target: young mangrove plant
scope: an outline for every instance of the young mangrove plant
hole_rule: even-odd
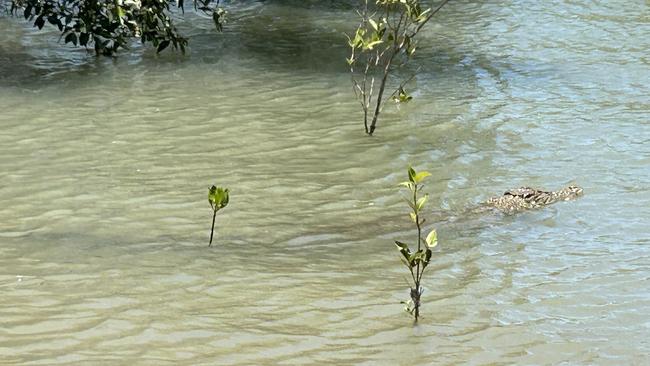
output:
[[[361,105],[364,115],[365,134],[372,135],[376,127],[379,115],[383,107],[383,103],[391,98],[398,103],[408,102],[411,98],[405,90],[405,85],[415,76],[413,75],[391,84],[391,95],[386,95],[385,91],[388,86],[389,76],[396,70],[404,66],[415,53],[417,41],[416,37],[423,27],[449,0],[441,0],[436,7],[427,7],[423,5],[426,0],[374,0],[375,4],[370,9],[369,0],[365,0],[365,5],[358,13],[362,19],[353,36],[348,36],[351,55],[347,60],[350,68],[354,93]]]
[[[416,244],[412,245],[399,241],[394,241],[400,253],[400,258],[409,271],[411,276],[412,284],[409,282],[410,290],[410,300],[402,303],[406,304],[405,310],[414,316],[416,323],[420,313],[421,296],[423,292],[422,281],[423,275],[426,268],[429,264],[432,256],[432,250],[437,244],[437,235],[435,229],[431,230],[427,236],[423,238],[423,225],[425,221],[421,214],[424,206],[428,199],[428,193],[420,197],[418,196],[423,187],[422,183],[426,177],[432,175],[425,171],[417,172],[409,166],[408,171],[408,181],[400,183],[400,186],[407,188],[410,192],[407,202],[411,209],[409,215],[417,230],[417,239]]]
[[[212,225],[210,237],[209,247],[211,247],[213,239],[215,221],[217,212],[223,208],[226,207],[229,201],[229,191],[227,188],[217,187],[213,185],[209,190],[208,199],[213,211]]]

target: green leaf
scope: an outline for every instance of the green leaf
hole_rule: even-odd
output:
[[[50,24],[55,25],[59,25],[61,23],[57,16],[53,15],[49,15],[51,16],[48,16],[47,20]]]
[[[398,94],[393,97],[393,100],[397,103],[406,103],[408,102],[413,98],[404,91],[403,87],[399,87],[398,91],[397,89]]]
[[[82,32],[79,37],[79,41],[80,45],[85,46],[86,46],[89,40],[89,33],[83,32]]]
[[[398,185],[401,186],[403,186],[407,188],[412,191],[416,188],[412,182],[402,182]]]
[[[75,33],[73,31],[66,36],[64,41],[67,45],[67,43],[73,43],[76,47],[77,43],[77,37]]]
[[[426,202],[428,198],[428,194],[427,194],[419,199],[418,198],[417,204],[416,206],[418,211],[420,211]]]
[[[123,20],[121,18],[125,17],[125,13],[124,9],[121,6],[117,5],[115,9],[116,10],[116,14],[120,19],[120,23],[123,24]]]
[[[410,249],[407,244],[399,241],[395,241],[395,243],[403,257],[405,258],[408,262],[411,255]]]
[[[411,38],[407,35],[404,37],[403,46],[404,44],[407,49],[410,47],[411,42]]]
[[[169,46],[170,42],[169,40],[165,40],[161,42],[160,42],[157,48],[157,51],[155,52],[159,53]]]
[[[425,254],[423,250],[420,250],[416,252],[411,254],[408,259],[409,264],[413,267],[423,260]]]
[[[414,254],[409,255],[406,260],[407,260],[408,264],[409,267],[412,268],[416,266],[416,261],[415,256],[416,258],[416,253],[412,253]]]
[[[415,45],[411,45],[407,48],[406,52],[407,51],[408,56],[413,56],[417,48]],[[409,95],[409,100],[411,99]]]
[[[378,26],[376,22],[372,19],[368,19],[368,21],[370,24],[374,29],[376,31],[378,30]]]
[[[427,267],[430,262],[431,257],[432,257],[432,250],[427,248],[422,260],[423,268],[423,270]]]
[[[28,20],[31,15],[31,12],[33,8],[34,7],[30,4],[29,4],[25,7],[24,12],[24,18]],[[39,28],[39,29],[42,28],[42,24]],[[44,21],[43,19],[43,23],[44,25]]]
[[[435,229],[433,229],[427,236],[425,240],[426,243],[429,248],[433,248],[438,245],[437,238],[437,233]]]
[[[431,173],[430,173],[426,171],[422,171],[418,173],[417,173],[414,178],[416,184],[417,182],[418,184],[423,181],[426,177],[431,176]]]
[[[376,40],[365,44],[364,47],[365,50],[372,50],[375,46],[380,44],[384,42],[381,40]]]
[[[415,180],[416,173],[414,169],[411,167],[409,167],[408,170],[409,181],[415,183],[416,183]]]
[[[408,244],[407,244],[399,241],[395,241],[395,243],[398,248],[407,250],[409,249]]]
[[[429,12],[433,9],[430,8],[420,13],[416,20],[417,23],[419,23],[425,20],[426,20],[427,17]]]
[[[349,42],[350,47],[354,48],[358,48],[363,46],[364,42],[364,37],[366,32],[365,29],[359,28],[356,31],[354,39]]]
[[[38,30],[42,29],[45,23],[45,20],[43,16],[42,15],[38,17],[37,17],[35,21],[34,25],[40,29]]]
[[[417,215],[415,213],[411,212],[409,214],[412,221],[415,223],[417,222]]]

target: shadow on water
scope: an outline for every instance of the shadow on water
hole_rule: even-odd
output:
[[[36,90],[43,86],[51,85],[63,87],[79,82],[90,76],[96,77],[102,74],[108,66],[112,66],[115,60],[108,58],[96,58],[93,53],[81,48],[65,46],[59,41],[59,34],[46,27],[42,32],[32,28],[21,19],[11,19],[0,17],[0,72],[0,87],[16,87],[22,90]]]
[[[143,47],[136,41],[116,59],[96,58],[92,52],[59,43],[59,34],[50,28],[39,32],[19,19],[0,18],[0,27],[5,28],[0,37],[0,68],[3,84],[30,88],[37,84],[45,83],[55,84],[102,73],[113,68],[115,64],[129,66],[144,64],[151,66],[172,65],[177,69],[196,64],[236,63],[257,68],[281,72],[292,71],[344,74],[348,71],[345,59],[349,54],[345,34],[353,31],[357,21],[354,1],[298,1],[262,0],[227,4],[232,19],[223,33],[217,32],[209,19],[190,12],[176,22],[180,31],[190,39],[190,52],[186,57],[170,51],[157,56],[150,47]],[[456,49],[453,39],[434,37],[423,43],[416,60],[404,73],[409,74],[421,67],[425,72],[438,73],[453,72],[455,66],[468,60],[465,50]],[[450,16],[457,8],[448,6],[443,16]],[[481,59],[480,55],[470,58],[474,60]]]
[[[47,27],[39,31],[21,18],[13,18],[7,15],[0,16],[0,83],[4,86],[17,86],[30,88],[36,84],[47,83],[56,84],[77,76],[81,77],[103,72],[112,67],[115,62],[132,64],[147,63],[185,65],[195,64],[197,59],[202,63],[214,63],[222,61],[246,63],[249,58],[260,58],[270,66],[284,64],[289,68],[311,68],[322,71],[334,65],[333,70],[346,70],[335,66],[345,62],[338,62],[345,59],[345,36],[336,28],[347,19],[339,19],[341,15],[350,11],[350,1],[248,1],[226,4],[233,19],[222,34],[215,30],[211,20],[188,11],[183,18],[177,18],[177,25],[182,33],[190,38],[190,52],[185,57],[175,52],[167,52],[157,56],[151,47],[142,47],[136,39],[131,45],[131,50],[123,50],[117,59],[96,58],[93,52],[65,45],[60,40],[60,34],[54,29]]]

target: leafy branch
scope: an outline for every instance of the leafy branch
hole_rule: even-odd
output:
[[[142,43],[152,43],[158,53],[171,46],[184,53],[188,42],[186,38],[180,35],[172,20],[170,4],[176,4],[184,13],[184,0],[171,1],[167,0],[0,0],[5,2],[10,1],[10,13],[16,16],[22,15],[26,20],[33,21],[33,26],[41,29],[48,23],[58,28],[65,43],[86,47],[93,46],[97,55],[114,55],[119,48],[128,48],[128,41],[132,38],[140,38]],[[195,10],[211,15],[217,29],[222,30],[226,12],[220,6],[220,0],[193,0]]]
[[[449,0],[443,0],[435,9],[431,7],[424,9],[421,0],[376,0],[374,8],[370,10],[368,0],[364,0],[364,6],[358,13],[361,20],[354,34],[348,37],[348,43],[351,49],[351,54],[347,61],[349,65],[355,95],[361,105],[364,115],[364,126],[366,134],[370,135],[374,133],[384,103],[389,97],[399,103],[405,103],[413,98],[404,90],[405,85],[414,77],[412,76],[401,82],[389,96],[384,97],[389,75],[394,71],[406,65],[415,52],[417,47],[416,37],[423,27]]]

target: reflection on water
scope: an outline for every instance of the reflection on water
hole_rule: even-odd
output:
[[[417,101],[398,109],[387,107],[375,137],[365,137],[343,59],[347,52],[342,34],[355,26],[348,2],[297,2],[269,1],[232,4],[233,19],[224,35],[214,32],[209,21],[196,17],[180,25],[193,42],[189,56],[156,53],[137,45],[116,59],[97,59],[84,51],[58,44],[55,32],[36,32],[11,19],[0,18],[0,198],[0,363],[9,364],[354,364],[647,364],[650,300],[646,290],[650,240],[645,224],[650,216],[650,133],[646,127],[650,114],[648,57],[650,25],[647,4],[575,2],[493,4],[461,1],[451,3],[427,32],[416,61],[423,67],[413,86]],[[413,236],[396,186],[409,162],[435,173],[426,189],[432,196],[431,224],[438,227],[441,245],[427,277],[422,321],[414,328],[398,303],[407,297],[404,275],[391,240]],[[511,217],[494,216],[462,217],[465,210],[491,195],[524,184],[553,189],[578,182],[587,192],[582,199]],[[211,214],[205,195],[212,182],[231,187],[231,203],[217,218],[216,247],[207,250]]]

